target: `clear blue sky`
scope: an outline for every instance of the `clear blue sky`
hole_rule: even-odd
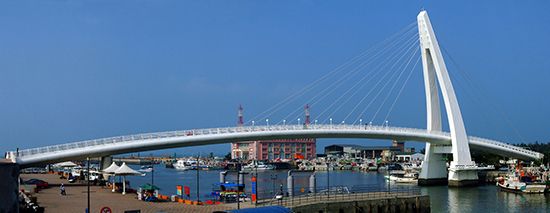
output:
[[[307,83],[311,82],[362,51],[416,20],[416,16],[422,6],[428,10],[440,42],[455,60],[502,110],[527,142],[550,141],[550,82],[550,1],[456,1],[364,1],[0,1],[0,151],[4,151],[112,136],[136,133],[234,125],[237,105],[243,104],[249,117],[268,108]],[[520,143],[520,138],[498,113],[471,100],[456,86],[468,133],[479,136]],[[415,127],[425,127],[425,112],[422,76],[419,68],[411,79],[392,116],[392,125]],[[205,147],[176,149],[165,151],[183,153],[209,152],[224,153],[229,152],[229,144]],[[321,140],[317,146],[322,147],[330,143],[365,143],[367,140]]]

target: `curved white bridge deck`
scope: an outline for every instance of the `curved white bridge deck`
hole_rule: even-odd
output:
[[[238,141],[295,138],[355,138],[392,139],[406,141],[428,142],[440,145],[451,145],[450,133],[444,132],[435,132],[422,129],[380,126],[350,125],[310,125],[306,128],[302,125],[273,125],[269,126],[253,126],[218,128],[188,130],[151,133],[105,138],[36,148],[21,150],[17,153],[8,151],[6,158],[14,159],[23,167],[67,160],[81,159],[87,157],[96,157],[142,151],[182,147],[228,143]],[[485,150],[495,154],[524,159],[542,159],[543,154],[514,146],[498,141],[469,136],[469,143],[472,148]]]

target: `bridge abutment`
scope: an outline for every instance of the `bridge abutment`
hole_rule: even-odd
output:
[[[477,186],[479,183],[478,171],[476,166],[474,165],[454,165],[454,162],[452,162],[450,167],[449,168],[448,185],[451,186],[457,187],[468,186]]]
[[[418,185],[424,186],[437,185],[447,185],[448,181],[446,162],[443,154],[435,153],[435,147],[428,143],[426,146],[426,151],[425,158],[422,164],[422,168],[421,172],[419,176]]]
[[[100,170],[102,170],[108,167],[112,164],[113,161],[113,157],[111,156],[105,156],[100,158]]]
[[[113,157],[111,156],[103,156],[105,157],[100,157],[99,162],[99,170],[102,171],[107,168],[111,165],[113,161]],[[103,179],[106,180],[108,180],[109,176],[109,174],[105,173],[103,175]]]

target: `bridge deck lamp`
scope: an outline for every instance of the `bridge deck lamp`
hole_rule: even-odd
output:
[[[302,119],[298,118],[297,121],[298,121],[298,125],[302,124],[300,122],[300,120]]]
[[[332,127],[332,118],[330,118],[329,120],[330,124],[331,129]]]
[[[359,119],[359,124],[361,127],[362,123],[362,119]]]
[[[269,125],[269,119],[266,119],[266,123],[268,127]]]
[[[388,127],[389,125],[388,124],[388,120],[385,120],[385,126]]]
[[[286,119],[283,119],[283,125],[286,125]]]
[[[252,121],[252,126],[254,126],[255,125],[255,121]]]
[[[317,125],[318,120],[316,120],[318,119],[314,120],[314,124]]]

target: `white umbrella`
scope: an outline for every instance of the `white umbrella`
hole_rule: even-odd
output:
[[[113,175],[113,187],[112,192],[115,192],[115,171],[119,169],[120,167],[114,162],[112,162],[112,164],[110,166],[103,170],[104,173]]]
[[[125,176],[132,175],[142,175],[141,173],[129,167],[124,163],[120,166],[121,167],[117,169],[114,174],[116,175],[123,176],[123,191],[122,193],[123,195],[126,194],[125,189]]]
[[[65,162],[58,163],[53,165],[53,167],[74,167],[78,165],[70,161],[67,161]]]

